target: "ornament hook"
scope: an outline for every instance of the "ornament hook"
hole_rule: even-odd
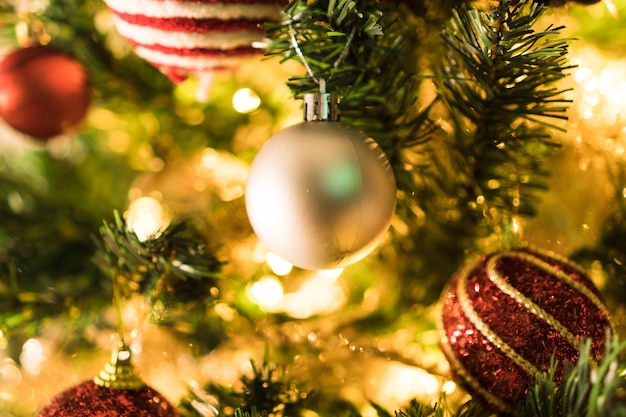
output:
[[[304,95],[304,121],[339,121],[338,102],[338,97],[336,93],[326,93],[319,92],[315,93],[309,93]]]
[[[120,341],[118,346],[113,352],[110,360],[94,379],[94,383],[99,386],[114,389],[138,389],[144,385],[143,381],[139,378],[131,361],[132,356],[130,347]]]

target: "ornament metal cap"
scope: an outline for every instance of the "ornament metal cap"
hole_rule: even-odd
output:
[[[131,360],[131,349],[125,344],[121,342],[113,352],[110,360],[94,379],[95,384],[107,388],[125,390],[140,389],[144,384],[137,374]]]
[[[309,93],[304,95],[304,121],[339,121],[338,104],[338,97],[336,93],[327,93],[318,92],[314,93]]]

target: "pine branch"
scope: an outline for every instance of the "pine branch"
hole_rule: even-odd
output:
[[[538,191],[546,189],[545,177],[549,174],[544,166],[546,157],[559,145],[551,136],[549,129],[561,129],[551,119],[565,119],[566,101],[563,97],[564,91],[554,85],[566,76],[565,71],[571,68],[566,61],[567,39],[558,38],[561,27],[549,27],[542,32],[533,29],[546,8],[530,1],[516,1],[502,0],[496,8],[484,13],[474,8],[462,7],[455,10],[442,36],[445,46],[445,58],[441,65],[438,84],[440,96],[448,108],[455,127],[457,158],[453,162],[458,172],[465,177],[468,203],[484,198],[485,204],[478,210],[487,211],[495,208],[505,213],[534,215],[538,201]]]
[[[309,2],[299,0],[293,2],[285,9],[282,21],[276,24],[267,24],[266,29],[272,41],[267,48],[267,55],[282,55],[282,61],[293,60],[301,62],[306,70],[304,75],[290,78],[288,84],[297,99],[306,93],[320,91],[320,79],[325,81],[327,90],[337,93],[341,98],[340,110],[342,121],[360,128],[372,136],[386,153],[397,175],[399,189],[410,190],[414,188],[411,179],[403,174],[405,167],[402,154],[404,150],[424,144],[437,127],[428,117],[430,104],[420,110],[417,102],[422,81],[415,72],[414,56],[407,49],[408,26],[402,20],[409,13],[404,9],[379,3],[350,0]],[[414,48],[418,45],[414,43],[410,46]]]
[[[82,166],[76,166],[70,158],[61,160],[54,157],[44,150],[35,149],[28,152],[7,151],[0,159],[0,216],[3,220],[0,226],[0,321],[3,325],[3,331],[17,347],[26,339],[35,336],[47,320],[66,319],[71,315],[73,324],[79,328],[93,318],[90,313],[107,304],[102,295],[101,275],[90,259],[95,247],[89,236],[101,220],[101,212],[109,203],[113,204],[117,201],[100,194],[97,204],[92,204],[91,191],[83,188],[82,182],[86,174]],[[100,163],[92,163],[84,167],[87,171],[100,169]],[[90,148],[84,146],[84,158],[90,162]],[[116,186],[123,186],[125,182],[118,180]],[[112,187],[109,191],[115,193],[116,189]]]
[[[164,94],[171,95],[174,87],[171,82],[155,68],[133,53],[126,54],[122,59],[114,57],[112,51],[108,49],[106,35],[96,28],[97,15],[107,9],[104,2],[89,0],[61,0],[50,4],[39,17],[45,25],[56,29],[51,40],[53,44],[67,51],[78,58],[89,70],[90,81],[97,91],[99,101],[103,100],[103,104],[111,104],[111,108],[119,111],[121,106],[144,106],[152,100]]]
[[[117,281],[121,296],[127,297],[131,294],[142,294],[150,296],[152,300],[153,312],[159,320],[165,320],[164,312],[166,306],[171,308],[167,313],[170,317],[176,309],[186,309],[189,316],[189,303],[205,303],[207,298],[211,298],[210,291],[215,284],[214,279],[221,277],[220,270],[222,263],[208,251],[203,238],[192,230],[191,225],[182,220],[176,220],[162,232],[145,241],[140,241],[136,234],[130,229],[123,218],[116,211],[114,224],[105,224],[100,228],[101,239],[98,243],[98,251],[94,257],[95,263],[108,275]]]
[[[255,417],[259,416],[284,417],[295,417],[303,415],[304,408],[309,399],[311,393],[302,391],[302,386],[287,378],[283,369],[270,362],[267,354],[260,367],[251,360],[252,372],[251,376],[244,375],[240,378],[243,386],[242,391],[237,391],[216,385],[210,385],[205,388],[205,393],[200,394],[197,389],[191,389],[178,407],[189,416],[200,415],[205,416],[200,411],[213,407],[213,398],[218,398],[221,407],[232,410],[232,417]],[[230,415],[223,411],[223,415]]]
[[[622,373],[626,362],[620,357],[626,349],[626,342],[620,342],[617,337],[607,340],[607,351],[597,367],[591,362],[590,343],[589,339],[584,343],[580,356],[576,364],[565,364],[561,383],[557,384],[555,380],[559,365],[554,362],[549,371],[536,376],[535,381],[531,386],[527,396],[520,404],[516,416],[532,417],[603,416],[609,417],[626,416],[626,380]]]
[[[492,415],[490,411],[486,409],[478,402],[470,400],[462,404],[456,411],[452,409],[447,404],[444,396],[442,396],[439,401],[432,406],[423,404],[413,400],[408,408],[396,411],[394,417],[488,417]],[[379,407],[377,407],[379,417],[392,417]]]
[[[251,378],[244,375],[241,379],[244,386],[243,392],[240,394],[243,402],[242,409],[252,413],[257,409],[266,412],[272,416],[300,416],[304,405],[310,394],[302,391],[300,386],[294,382],[285,378],[284,370],[282,373],[275,365],[269,363],[267,357],[259,368],[252,362],[252,367],[253,375]]]
[[[305,1],[299,0],[291,3],[284,9],[282,22],[275,24],[266,24],[266,29],[272,41],[267,48],[268,55],[284,55],[282,60],[295,59],[304,63],[308,70],[305,76],[291,79],[289,85],[297,94],[319,91],[319,80],[325,80],[329,91],[337,92],[357,83],[366,69],[356,64],[355,59],[366,50],[377,47],[374,37],[382,35],[382,28],[380,23],[381,13],[374,2],[370,3],[347,0],[320,1],[309,4]]]

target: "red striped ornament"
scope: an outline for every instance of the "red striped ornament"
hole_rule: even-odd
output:
[[[484,399],[495,411],[512,413],[516,403],[523,398],[534,374],[549,369],[552,354],[559,363],[565,361],[576,362],[583,339],[591,339],[591,353],[598,361],[604,353],[607,331],[612,332],[607,309],[598,290],[582,269],[570,261],[553,253],[524,248],[482,256],[465,265],[452,279],[442,294],[440,328],[442,350],[450,363],[454,379],[470,393]]]
[[[254,47],[253,43],[263,39],[264,31],[261,24],[279,19],[285,0],[110,0],[105,1],[112,13],[114,24],[120,34],[129,41],[138,55],[165,73],[174,83],[178,83],[193,75],[206,75],[222,69],[233,69],[238,66],[246,59],[261,54],[262,50]]]

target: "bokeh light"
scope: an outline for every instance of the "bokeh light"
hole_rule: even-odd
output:
[[[161,232],[168,226],[171,220],[169,216],[159,201],[151,197],[141,197],[131,203],[126,214],[128,227],[135,233],[140,241],[145,241],[152,238],[158,237]]]
[[[232,100],[233,106],[236,111],[240,113],[251,113],[255,111],[260,107],[261,101],[260,97],[254,91],[249,88],[242,88],[235,92]]]

